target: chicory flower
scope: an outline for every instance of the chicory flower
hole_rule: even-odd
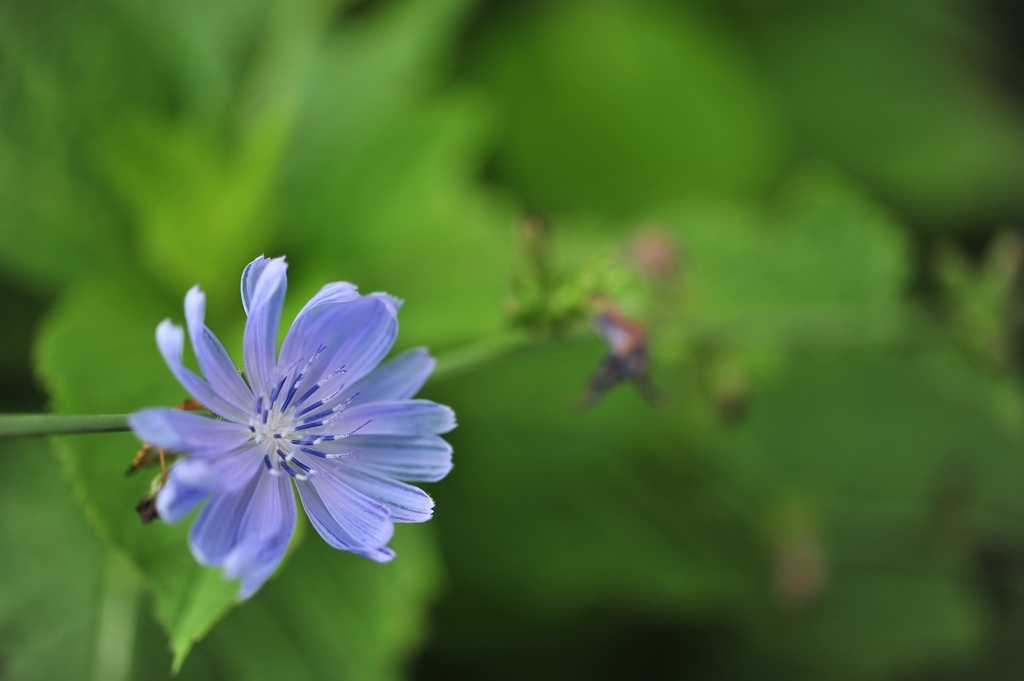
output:
[[[157,327],[157,345],[173,374],[189,393],[219,419],[165,408],[140,410],[128,419],[133,431],[146,444],[187,455],[172,466],[155,501],[160,518],[175,524],[205,500],[189,532],[190,551],[202,565],[222,568],[227,578],[241,578],[240,599],[257,592],[282,560],[297,521],[293,485],[313,526],[329,545],[385,563],[396,555],[388,546],[395,522],[424,522],[432,516],[433,501],[423,490],[400,481],[431,482],[443,478],[451,468],[451,447],[439,436],[456,426],[451,409],[423,399],[412,399],[434,369],[434,361],[424,349],[412,349],[381,365],[397,337],[399,300],[381,292],[362,296],[351,283],[329,283],[300,310],[277,353],[278,330],[286,288],[285,258],[266,259],[261,256],[244,268],[241,284],[242,302],[248,316],[244,334],[244,379],[215,335],[205,325],[205,295],[195,286],[185,297],[185,315],[190,339],[203,377],[183,366],[184,330],[166,320]]]

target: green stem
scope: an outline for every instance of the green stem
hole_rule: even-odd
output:
[[[456,375],[475,369],[515,350],[535,342],[527,334],[510,332],[479,340],[441,355],[437,359],[436,367],[429,380],[431,382],[441,381]]]
[[[128,415],[71,415],[49,414],[0,414],[0,438],[69,434],[95,433],[125,431],[129,429],[127,422]]]
[[[127,421],[128,415],[73,415],[51,414],[0,414],[0,439],[18,437],[129,431]],[[531,342],[527,335],[508,333],[477,341],[438,357],[436,368],[430,380],[437,381],[472,370]]]

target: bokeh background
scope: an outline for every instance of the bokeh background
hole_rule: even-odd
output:
[[[284,567],[256,597],[236,607],[233,586],[191,560],[181,527],[141,524],[133,509],[153,475],[123,476],[138,444],[129,433],[0,443],[0,679],[103,679],[219,679],[1020,679],[1024,673],[1024,391],[1024,7],[1010,0],[216,0],[3,0],[0,12],[0,409],[119,414],[185,398],[158,357],[152,330],[167,315],[180,322],[183,292],[197,282],[209,293],[209,323],[233,351],[240,348],[239,272],[258,253],[289,256],[288,319],[323,282],[345,280],[405,298],[399,346],[429,345],[447,368],[424,394],[457,410],[454,472],[428,489],[438,503],[434,521],[398,528],[396,561],[384,567],[328,548],[306,527]],[[602,308],[642,323],[652,389],[624,383],[587,400],[587,386],[608,350],[587,323]]]

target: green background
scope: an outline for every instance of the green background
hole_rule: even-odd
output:
[[[515,347],[440,375],[422,394],[455,409],[454,471],[428,489],[438,505],[431,523],[398,528],[395,562],[383,566],[327,547],[304,520],[283,567],[252,600],[235,604],[237,586],[195,563],[186,546],[187,525],[141,524],[133,509],[153,475],[123,476],[139,443],[128,433],[0,442],[0,680],[64,680],[235,679],[1017,679],[1024,675],[1024,90],[1024,13],[1008,0],[737,0],[693,2],[666,0],[9,0],[0,4],[0,405],[5,412],[121,413],[185,398],[155,350],[154,327],[167,316],[180,323],[183,293],[198,282],[208,294],[208,322],[238,359],[244,319],[237,295],[240,270],[259,253],[289,257],[288,319],[325,282],[343,280],[404,298],[399,349],[424,344],[444,360],[468,347]],[[606,350],[587,324],[595,293],[647,326],[655,402],[625,383],[585,410],[580,401]],[[640,250],[654,248],[671,266],[660,274],[637,264]],[[551,228],[541,237],[518,226],[526,214],[543,214]]]

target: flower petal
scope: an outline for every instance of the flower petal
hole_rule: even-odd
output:
[[[233,451],[211,455],[193,455],[180,460],[171,469],[181,483],[197,487],[204,487],[208,489],[237,490],[246,484],[251,478],[253,470],[257,470],[264,454],[264,449],[249,443]]]
[[[312,314],[315,309],[327,305],[351,302],[359,298],[357,286],[348,282],[335,282],[324,285],[317,294],[312,297],[300,311],[296,317],[294,324]]]
[[[393,521],[407,523],[423,522],[431,518],[434,503],[430,496],[418,488],[389,478],[375,475],[359,470],[345,463],[339,462],[331,468],[331,472],[343,482],[384,505],[387,509]]]
[[[318,342],[313,340],[315,335],[319,339],[321,325],[325,316],[337,311],[339,307],[360,299],[356,285],[346,282],[335,282],[324,286],[314,297],[309,300],[296,316],[282,344],[279,362],[284,368],[308,360],[318,348]]]
[[[345,463],[353,467],[373,474],[407,481],[426,482],[435,482],[445,477],[452,468],[452,446],[437,435],[413,437],[391,436],[354,435],[349,438],[331,443],[322,443],[317,447],[328,454],[334,449],[354,452],[351,456],[344,459]],[[337,449],[326,445],[338,445]]]
[[[249,508],[260,479],[265,476],[262,468],[254,468],[252,476],[245,486],[233,491],[219,490],[214,492],[208,502],[199,513],[189,533],[189,543],[193,554],[198,562],[209,567],[219,567],[238,542],[240,526]]]
[[[239,599],[248,598],[262,586],[281,562],[295,528],[296,518],[296,509],[291,483],[288,477],[281,475],[260,474],[252,499],[239,527],[237,544],[225,558],[223,563],[225,576],[229,578],[242,577]]]
[[[183,411],[164,408],[152,408],[135,412],[128,417],[129,426],[142,442],[171,451],[200,454],[214,454],[227,452],[240,448],[252,439],[252,434],[248,427],[237,424]]]
[[[344,364],[345,373],[336,376],[322,386],[320,395],[328,395],[344,383],[352,384],[377,366],[393,346],[398,330],[396,309],[392,299],[384,294],[371,294],[350,302],[319,306],[311,311],[290,328],[282,346],[281,365],[287,366],[308,360],[322,344],[325,350],[312,369],[310,385],[317,379],[337,370]]]
[[[446,433],[456,426],[454,413],[451,409],[428,400],[416,399],[373,402],[350,407],[341,413],[337,421],[330,425],[330,432],[339,434],[355,432],[361,435],[395,435],[410,436]]]
[[[260,255],[246,266],[243,271],[241,279],[241,294],[244,311],[249,314],[251,300],[255,290],[256,284],[270,260]]]
[[[385,546],[373,549],[361,548],[347,549],[352,553],[365,557],[380,563],[385,563],[389,562],[395,558],[396,554],[391,548]]]
[[[250,413],[254,411],[254,399],[252,393],[220,341],[204,323],[206,299],[199,287],[195,285],[187,294],[185,300],[185,314],[189,334],[200,369],[214,391],[241,411]]]
[[[276,341],[287,284],[286,271],[288,266],[283,258],[275,258],[246,270],[248,278],[243,274],[243,289],[251,291],[246,307],[248,315],[244,334],[243,351],[245,370],[254,395],[267,394],[269,383],[273,380],[276,364]]]
[[[393,535],[393,524],[388,511],[384,506],[346,484],[334,475],[333,471],[321,468],[319,474],[304,481],[296,481],[303,507],[317,531],[329,545],[335,548],[353,551],[358,549],[372,554],[386,545]]]
[[[184,461],[172,466],[169,472],[167,481],[160,490],[156,498],[156,506],[158,515],[161,520],[170,524],[175,524],[187,515],[203,500],[212,492],[211,488],[206,485],[194,485],[182,480],[175,472]]]
[[[184,366],[182,360],[184,345],[184,331],[169,320],[165,320],[158,325],[156,332],[156,339],[159,350],[172,373],[185,389],[205,407],[215,414],[238,423],[247,423],[251,414],[225,399],[212,388],[208,382]]]
[[[425,348],[413,348],[401,354],[375,369],[344,391],[343,400],[358,392],[358,404],[387,400],[404,400],[412,398],[420,389],[432,373],[436,363]]]

